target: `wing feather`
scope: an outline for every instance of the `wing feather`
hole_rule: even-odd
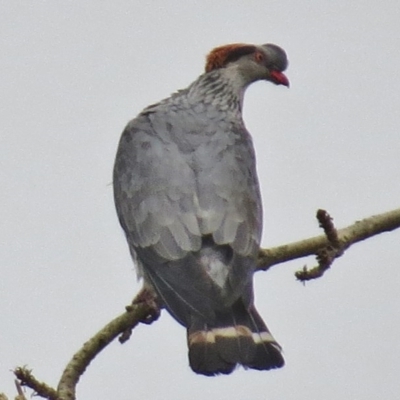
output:
[[[117,154],[114,171],[114,192],[118,215],[130,242],[137,248],[145,248],[154,252],[165,260],[176,260],[191,252],[200,251],[202,236],[211,234],[217,244],[228,244],[237,252],[244,256],[254,256],[260,241],[261,229],[261,204],[254,164],[254,156],[251,141],[238,127],[230,127],[230,132],[200,130],[201,124],[196,124],[192,127],[181,126],[175,115],[175,121],[168,122],[168,116],[155,113],[150,116],[144,114],[129,123],[122,136]],[[188,123],[187,117],[181,123]]]

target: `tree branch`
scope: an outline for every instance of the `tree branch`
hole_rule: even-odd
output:
[[[57,391],[59,400],[74,400],[76,386],[80,378],[90,363],[96,356],[99,353],[120,334],[126,334],[127,330],[131,330],[141,322],[146,320],[154,311],[150,305],[143,301],[138,302],[134,301],[127,309],[127,311],[116,318],[109,323],[84,344],[82,348],[76,353],[66,367],[59,382]]]
[[[353,244],[364,240],[376,235],[394,230],[400,228],[400,208],[395,210],[367,218],[357,222],[347,227],[337,230],[337,235],[340,247],[344,251]],[[266,271],[273,266],[296,259],[317,254],[322,249],[330,246],[331,243],[326,235],[321,235],[312,238],[295,242],[289,244],[268,249],[260,249],[257,262],[258,266],[258,270]]]
[[[310,270],[304,269],[296,273],[297,278],[301,280],[314,279],[322,275],[325,270],[329,267],[335,258],[343,254],[343,251],[353,244],[384,232],[391,231],[400,227],[400,209],[367,218],[345,228],[338,230],[334,227],[331,217],[323,210],[318,211],[317,216],[321,226],[324,230],[325,234],[308,239],[269,249],[260,249],[257,262],[258,270],[267,270],[273,266],[292,260],[316,254],[319,261],[319,266]],[[140,322],[151,323],[158,317],[159,309],[153,296],[147,289],[143,289],[124,313],[113,320],[91,338],[73,357],[64,370],[56,391],[48,386],[36,380],[28,369],[18,368],[15,372],[22,386],[27,386],[34,390],[39,396],[53,400],[75,400],[76,386],[80,378],[92,360],[112,341],[121,334],[120,341],[123,342],[129,339],[130,333]],[[27,376],[18,376],[16,371],[27,370],[31,379],[23,379]],[[324,252],[328,250],[334,252],[329,254],[329,260]]]
[[[23,394],[20,386],[26,386],[34,390],[36,394],[44,398],[51,400],[57,400],[57,392],[52,388],[46,384],[42,382],[40,382],[32,375],[32,371],[25,367],[19,367],[14,370],[15,375],[18,380],[16,382],[17,390],[20,396],[24,395]],[[24,397],[19,397],[22,399]]]

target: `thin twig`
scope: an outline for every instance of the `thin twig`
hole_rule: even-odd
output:
[[[330,268],[336,258],[340,257],[344,252],[338,236],[338,233],[334,225],[332,218],[326,210],[319,209],[316,215],[319,225],[323,230],[328,241],[327,245],[319,249],[316,253],[316,257],[318,265],[310,269],[308,269],[305,265],[301,271],[296,271],[295,275],[298,280],[304,283],[304,282],[322,277],[325,272]]]
[[[37,380],[33,375],[31,370],[30,370],[25,367],[15,368],[14,373],[17,379],[18,379],[19,385],[28,387],[34,391],[38,395],[44,398],[51,400],[58,400],[57,392],[52,388],[46,384]]]
[[[24,393],[22,389],[22,387],[19,381],[17,380],[15,380],[15,384],[18,394],[15,399],[16,400],[27,400]]]
[[[334,225],[333,220],[333,219],[326,210],[320,209],[316,212],[316,217],[319,223],[319,226],[323,229],[326,236],[329,242],[332,246],[336,248],[340,248],[341,245],[339,239],[337,230]]]

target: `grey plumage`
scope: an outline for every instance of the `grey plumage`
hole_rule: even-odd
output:
[[[120,140],[114,168],[114,194],[118,217],[126,235],[131,253],[145,282],[154,289],[165,307],[173,317],[188,329],[189,358],[192,369],[206,375],[231,372],[236,364],[258,369],[268,369],[283,366],[283,360],[279,346],[272,337],[253,305],[252,279],[262,231],[262,209],[252,141],[242,119],[242,103],[245,89],[253,81],[263,79],[279,84],[289,84],[282,72],[287,66],[286,54],[277,46],[228,45],[214,50],[208,58],[206,72],[187,88],[158,103],[148,107],[127,125]]]

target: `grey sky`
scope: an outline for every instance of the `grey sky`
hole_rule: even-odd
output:
[[[55,386],[65,364],[86,339],[125,308],[138,289],[129,252],[115,214],[110,183],[116,147],[124,125],[144,107],[191,83],[202,71],[206,53],[215,46],[231,42],[276,43],[287,51],[290,63],[287,75],[291,82],[291,90],[259,82],[248,90],[245,101],[245,120],[256,147],[265,214],[263,244],[265,248],[319,234],[314,216],[317,208],[326,208],[340,227],[374,214],[399,207],[400,189],[400,73],[400,7],[398,1],[321,1],[317,2],[269,1],[60,1],[48,1],[1,1],[0,6],[0,221],[0,392],[15,394],[10,368],[27,364],[39,378]],[[287,365],[281,370],[269,372],[239,371],[228,377],[208,378],[194,375],[188,367],[185,331],[165,313],[153,326],[140,326],[126,345],[112,344],[91,365],[78,386],[79,399],[266,399],[270,400],[335,399],[398,399],[400,391],[400,295],[400,232],[382,235],[350,249],[321,280],[303,286],[294,280],[293,271],[314,260],[299,260],[256,275],[256,304],[284,351]]]

